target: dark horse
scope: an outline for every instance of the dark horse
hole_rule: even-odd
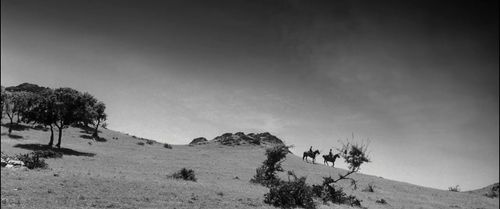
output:
[[[316,150],[312,152],[311,151],[307,151],[303,153],[303,161],[304,159],[307,163],[307,157],[309,157],[313,159],[313,163],[314,165],[316,155],[320,154],[319,150]]]
[[[328,162],[332,162],[332,167],[334,167],[335,160],[340,157],[339,154],[336,154],[332,156],[328,155],[323,155],[324,161],[325,164],[328,165]]]

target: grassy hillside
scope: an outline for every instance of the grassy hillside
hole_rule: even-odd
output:
[[[84,130],[76,128],[69,128],[64,131],[62,146],[64,154],[63,158],[46,160],[49,166],[48,170],[34,170],[1,168],[1,208],[178,208],[274,208],[263,203],[263,195],[269,190],[265,187],[249,183],[249,179],[255,174],[255,170],[265,158],[263,147],[252,145],[230,146],[211,144],[189,146],[185,145],[173,145],[171,149],[164,148],[163,144],[157,143],[138,145],[142,140],[111,130],[102,130],[100,136],[107,140],[103,142],[92,141]],[[372,208],[499,208],[498,200],[479,195],[438,190],[356,173],[353,177],[359,180],[358,189],[354,190],[349,186],[349,182],[344,182],[346,193],[355,195],[362,200],[362,205]],[[14,137],[6,136],[7,128],[1,127],[1,151],[9,155],[28,152],[42,148],[39,144],[46,144],[50,133],[41,130],[27,129],[13,132]],[[302,162],[302,158],[289,154],[282,166],[287,170],[293,170],[299,176],[307,176],[309,184],[319,184],[324,176],[335,175],[346,170]],[[197,182],[186,181],[171,179],[166,176],[186,167],[195,170]],[[350,208],[344,205],[321,205],[317,208]],[[363,192],[369,183],[375,186],[374,192]],[[382,197],[389,203],[384,205],[375,202]],[[187,144],[191,139],[186,139]]]

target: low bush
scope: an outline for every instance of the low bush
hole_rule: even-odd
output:
[[[314,185],[312,186],[314,195],[319,198],[325,203],[330,201],[331,202],[337,204],[347,204],[353,206],[360,206],[360,201],[353,196],[348,196],[344,193],[342,188],[333,186],[334,180],[330,177],[323,177],[323,183],[320,185]]]
[[[168,149],[172,149],[172,146],[170,144],[166,143],[163,145],[163,147]]]
[[[29,169],[36,169],[34,168],[46,169],[48,166],[43,159],[40,159],[40,157],[31,153],[27,154],[20,154],[16,156],[17,159],[23,162],[25,166]]]
[[[453,187],[449,187],[448,190],[454,192],[460,192],[460,190],[459,185],[457,185]]]
[[[172,178],[178,179],[182,179],[188,181],[197,181],[194,171],[191,169],[182,168],[182,169],[175,173],[169,176]]]
[[[361,191],[366,192],[374,192],[374,185],[370,184],[368,184],[368,186],[364,189]]]
[[[312,209],[316,208],[313,199],[313,193],[311,187],[305,183],[306,179],[305,177],[297,178],[294,176],[295,179],[291,181],[281,181],[275,186],[271,187],[269,193],[264,195],[264,202],[268,204],[272,205],[276,207],[287,208],[291,208],[300,207],[308,209]]]
[[[387,203],[385,199],[379,199],[381,200],[376,200],[376,203],[383,204],[387,204]]]
[[[154,143],[154,141],[152,140],[146,140],[146,143],[149,145],[153,145]]]
[[[136,144],[143,146],[146,144],[143,142],[139,142]]]

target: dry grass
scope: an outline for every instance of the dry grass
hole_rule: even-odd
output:
[[[172,145],[173,149],[166,151],[162,144],[156,143],[146,146],[137,146],[139,140],[121,133],[109,130],[102,130],[100,136],[106,139],[120,138],[117,140],[110,140],[88,144],[88,139],[81,138],[80,129],[68,128],[64,133],[62,147],[67,148],[63,158],[47,159],[49,170],[25,170],[1,169],[1,188],[2,208],[178,208],[275,208],[263,203],[263,195],[269,190],[265,187],[249,183],[257,168],[265,157],[263,147],[249,145],[232,147],[211,144],[191,146]],[[371,209],[376,208],[449,208],[454,205],[463,208],[499,208],[498,200],[472,194],[432,189],[361,174],[353,174],[354,178],[359,179],[358,185],[362,188],[373,182],[377,187],[374,193],[350,189],[347,181],[345,185],[347,194],[352,194],[363,200],[362,205]],[[27,146],[31,144],[46,144],[50,133],[31,129],[14,132],[19,137],[13,138],[3,135],[7,130],[2,126],[1,152],[11,155],[30,152],[38,146]],[[319,184],[324,176],[335,175],[346,170],[305,163],[297,156],[288,155],[283,167],[287,170],[293,170],[299,176],[307,176],[307,184]],[[185,167],[193,169],[196,173],[197,182],[183,181],[169,178],[166,176]],[[346,206],[321,205],[317,208],[350,208]],[[381,199],[386,200],[388,204],[379,204],[375,202]],[[280,177],[287,178],[283,172]],[[22,143],[25,146],[15,146]]]

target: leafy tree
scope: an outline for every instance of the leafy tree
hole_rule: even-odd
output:
[[[56,110],[56,104],[57,100],[53,90],[52,89],[48,89],[42,92],[41,92],[38,98],[38,103],[35,108],[31,112],[30,119],[35,121],[40,124],[50,127],[51,132],[49,146],[53,146],[54,134],[54,125],[57,121],[58,116]]]
[[[98,129],[99,125],[107,119],[107,115],[105,112],[105,104],[102,102],[98,102],[91,108],[91,112],[90,116],[92,125],[93,123],[94,129],[93,137],[98,138]]]
[[[0,99],[1,111],[2,111],[1,114],[1,119],[3,119],[5,111],[4,113],[4,111],[6,95],[5,89],[2,85],[1,87],[1,101]]]
[[[8,134],[10,135],[12,131],[12,127],[14,123],[14,118],[17,113],[17,109],[18,109],[16,101],[17,101],[16,96],[17,98],[16,94],[8,93],[7,92],[3,94],[2,98],[4,105],[4,111],[7,116],[8,117],[10,122],[9,125]]]
[[[78,112],[79,108],[81,108],[83,104],[81,97],[81,93],[76,90],[69,88],[59,88],[54,91],[55,102],[54,105],[54,109],[56,117],[53,123],[58,129],[58,142],[56,145],[56,147],[60,148],[63,129],[72,124],[79,121],[79,117]]]

